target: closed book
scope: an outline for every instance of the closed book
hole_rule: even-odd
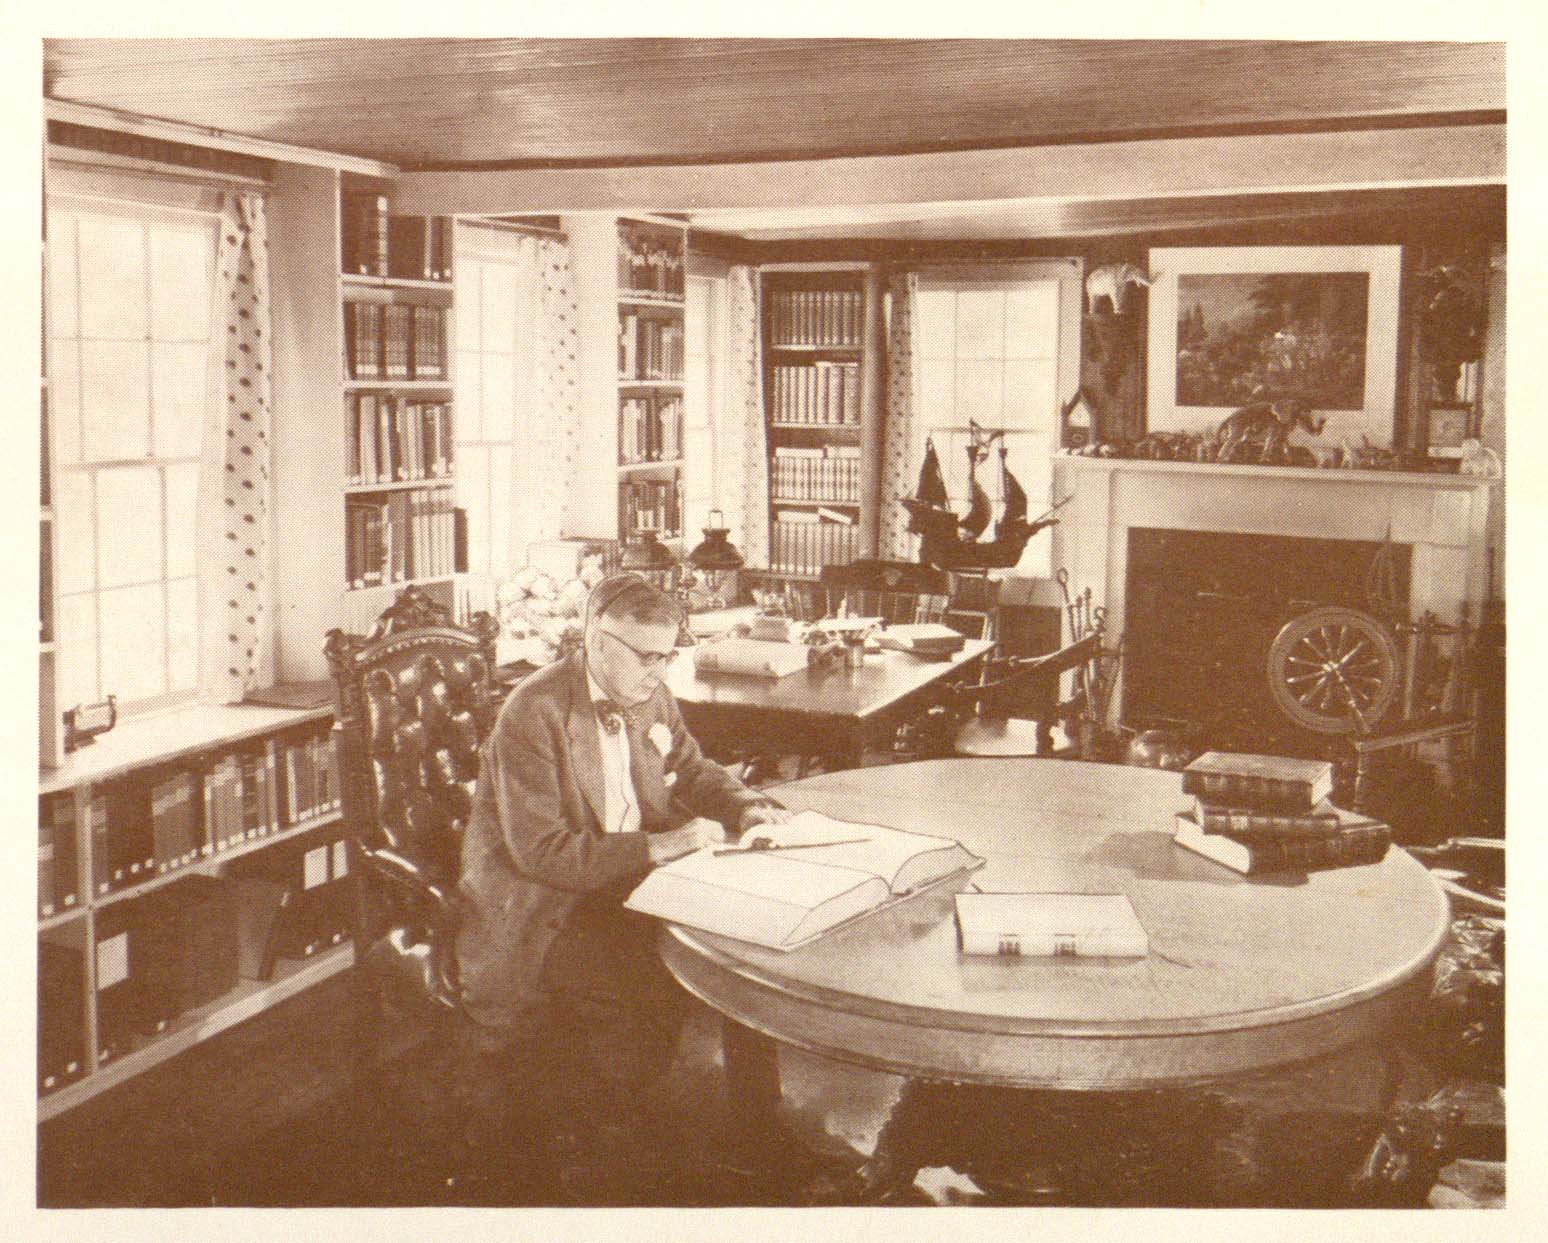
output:
[[[732,848],[704,848],[653,870],[624,902],[628,909],[780,951],[790,951],[846,923],[892,906],[934,883],[981,866],[985,862],[954,840],[902,831],[883,826],[841,821],[808,810],[779,825],[763,825],[743,837],[743,844]]]
[[[54,905],[57,911],[66,911],[76,908],[81,898],[80,863],[81,856],[76,824],[75,801],[73,795],[61,794],[52,798],[53,844],[54,859],[53,874]]]
[[[430,218],[422,216],[390,214],[388,218],[388,275],[395,278],[423,280],[432,279],[430,247]]]
[[[112,888],[113,878],[112,839],[110,828],[110,801],[104,792],[93,792],[88,813],[88,830],[91,846],[92,874],[89,881],[92,893],[98,896],[105,894]]]
[[[150,791],[154,866],[159,874],[191,863],[199,852],[202,802],[199,775],[190,771],[179,771],[166,774],[153,782]]]
[[[55,847],[55,829],[52,804],[56,801],[45,797],[40,799],[39,812],[38,881],[38,912],[40,919],[52,916],[56,909],[56,901],[54,877],[56,856]]]
[[[386,196],[373,191],[344,190],[341,195],[341,233],[343,270],[349,275],[388,276],[388,204]]]
[[[150,792],[151,781],[143,775],[133,775],[114,783],[109,794],[107,835],[111,868],[111,887],[117,889],[139,883],[155,871],[155,843]]]
[[[958,893],[955,897],[958,944],[963,954],[1005,957],[1143,957],[1149,953],[1148,937],[1126,894],[1036,893]]]
[[[1195,800],[1194,818],[1204,833],[1270,837],[1283,836],[1317,837],[1339,832],[1341,823],[1339,814],[1330,801],[1324,799],[1306,813],[1281,813],[1236,807],[1227,807]]]
[[[906,623],[887,627],[878,634],[877,643],[884,648],[908,652],[918,655],[949,655],[961,650],[967,642],[962,634],[940,623]]]
[[[1211,751],[1197,758],[1184,769],[1182,790],[1209,804],[1285,813],[1305,813],[1332,794],[1333,770],[1331,762],[1278,756]]]
[[[808,648],[803,644],[767,641],[748,638],[729,637],[699,645],[694,649],[694,667],[702,672],[774,678],[784,677],[808,667]]]
[[[129,909],[133,901],[121,901],[97,910],[94,921],[97,1053],[98,1062],[107,1061],[128,1051],[139,1028],[139,1001],[136,985],[131,972],[131,942],[133,927]]]
[[[40,1092],[50,1092],[82,1076],[85,1071],[85,1003],[86,981],[84,956],[76,945],[40,939],[38,946],[38,1030],[37,1067]]]
[[[1192,852],[1245,875],[1292,871],[1307,872],[1378,863],[1384,858],[1391,841],[1390,829],[1384,824],[1351,817],[1351,825],[1329,836],[1264,838],[1205,833],[1190,814],[1178,814],[1174,842]]]
[[[414,305],[412,309],[412,336],[411,363],[413,377],[419,379],[444,379],[447,373],[445,354],[445,314],[442,309],[434,306]]]
[[[394,303],[380,308],[383,321],[384,361],[383,374],[390,379],[405,379],[411,376],[411,340],[413,329],[413,306]]]

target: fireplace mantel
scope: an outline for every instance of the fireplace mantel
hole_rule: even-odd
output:
[[[1058,460],[1064,488],[1073,493],[1072,513],[1064,518],[1061,556],[1077,589],[1091,588],[1093,600],[1106,603],[1110,641],[1117,642],[1125,626],[1129,530],[1136,528],[1207,531],[1315,539],[1389,541],[1412,548],[1410,606],[1415,617],[1429,611],[1443,621],[1479,623],[1483,606],[1493,590],[1489,536],[1490,506],[1497,503],[1498,481],[1460,475],[1088,458],[1076,456]]]

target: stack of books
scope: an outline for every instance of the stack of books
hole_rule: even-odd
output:
[[[1324,870],[1377,863],[1383,859],[1391,841],[1390,827],[1379,821],[1338,808],[1330,801],[1333,782],[1332,765],[1325,761],[1210,751],[1189,764],[1183,775],[1183,792],[1196,796],[1193,809],[1178,814],[1174,841],[1182,847],[1243,874]]]

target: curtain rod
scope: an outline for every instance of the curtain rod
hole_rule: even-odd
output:
[[[69,168],[92,172],[118,172],[177,182],[185,182],[217,188],[221,186],[235,186],[263,193],[270,191],[270,183],[260,178],[216,170],[186,169],[138,158],[50,144],[47,153],[48,163],[61,169]]]

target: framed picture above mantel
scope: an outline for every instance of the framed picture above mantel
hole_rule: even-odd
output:
[[[1243,405],[1294,397],[1323,419],[1322,432],[1313,439],[1325,446],[1392,446],[1396,389],[1401,251],[1399,246],[1287,246],[1283,247],[1163,248],[1150,250],[1148,428],[1149,432],[1206,432]]]

